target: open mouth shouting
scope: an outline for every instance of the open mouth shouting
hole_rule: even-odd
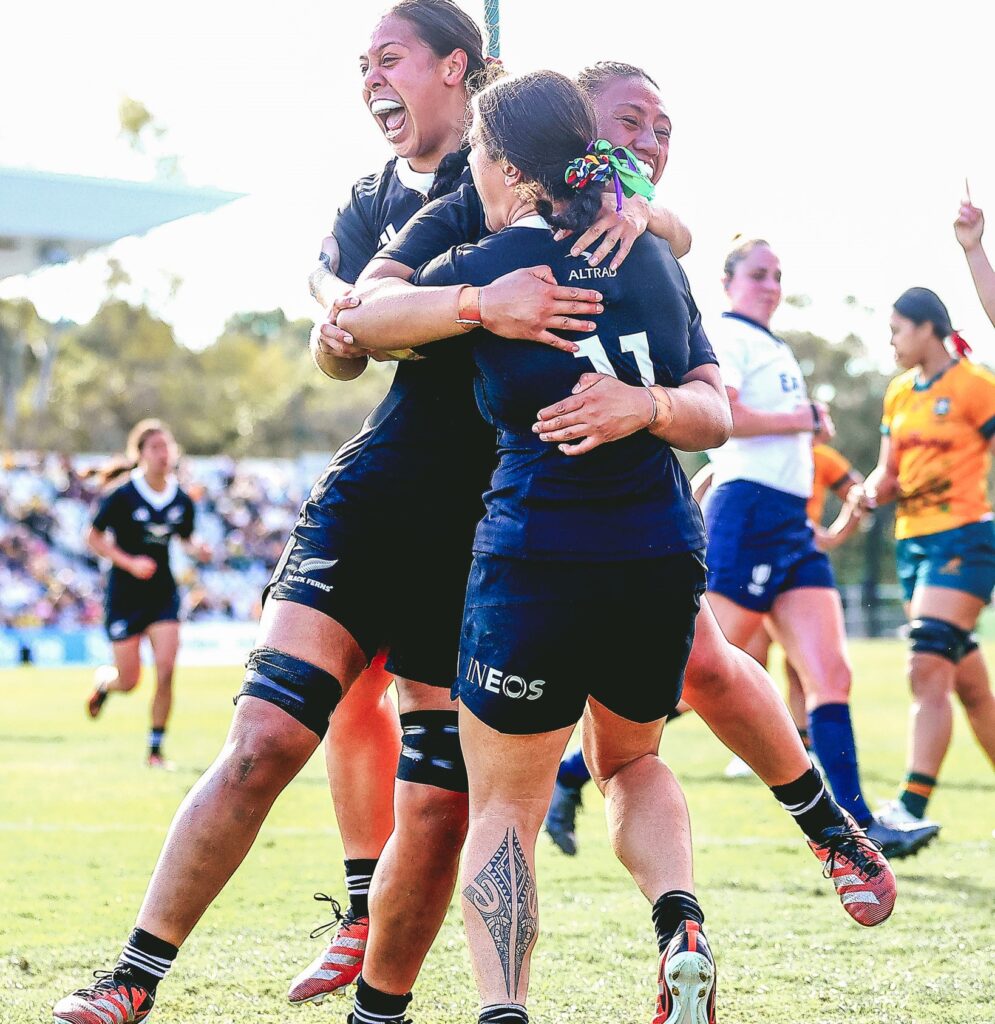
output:
[[[388,142],[395,142],[402,134],[407,122],[407,112],[405,108],[399,101],[391,99],[373,99],[369,106],[371,112],[380,124],[383,132]]]

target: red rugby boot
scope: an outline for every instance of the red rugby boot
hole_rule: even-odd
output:
[[[897,895],[897,884],[895,876],[877,841],[869,838],[852,817],[845,812],[848,824],[825,829],[819,842],[809,841],[809,846],[822,863],[824,876],[832,880],[842,904],[851,917],[863,926],[870,927],[880,924],[889,917],[893,910]]]
[[[288,992],[288,1000],[293,1004],[311,1003],[320,1004],[327,996],[344,990],[357,979],[361,971],[369,929],[369,917],[354,917],[351,907],[343,916],[339,902],[322,894],[316,894],[315,898],[330,901],[335,916],[332,922],[317,929],[310,936],[314,938],[336,926],[336,931],[330,944],[309,966],[294,979]]]
[[[651,1024],[716,1024],[716,969],[707,941],[698,922],[684,921],[661,957],[658,976],[659,991],[656,1012]]]
[[[142,986],[132,982],[116,981],[111,972],[95,971],[94,976],[97,980],[94,985],[77,991],[59,1001],[53,1011],[55,1021],[65,1024],[138,1024],[146,1018],[154,1006],[154,995]]]

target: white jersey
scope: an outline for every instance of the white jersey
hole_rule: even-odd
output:
[[[708,334],[719,362],[723,383],[738,392],[738,400],[747,407],[761,412],[778,413],[789,412],[808,399],[804,378],[794,354],[786,343],[758,324],[736,314],[726,313],[719,322],[710,325]],[[812,433],[804,433],[730,438],[725,445],[708,453],[714,467],[713,488],[734,480],[749,480],[805,499],[812,495],[813,477]]]

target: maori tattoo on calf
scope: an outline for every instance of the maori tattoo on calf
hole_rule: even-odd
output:
[[[512,829],[513,858],[517,900],[516,904],[517,920],[515,956],[515,987],[508,992],[510,996],[516,991],[524,960],[537,936],[538,913],[536,885],[527,865],[524,853]]]
[[[538,924],[537,893],[536,886],[514,828],[509,828],[494,854],[462,894],[480,914],[492,938],[503,970],[508,996],[513,999],[517,993],[525,959],[537,936]]]

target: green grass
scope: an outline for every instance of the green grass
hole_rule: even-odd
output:
[[[941,840],[917,858],[897,864],[901,896],[892,920],[869,932],[847,918],[797,831],[759,782],[724,780],[726,754],[698,720],[687,718],[668,729],[663,748],[686,788],[695,831],[697,885],[719,967],[720,1020],[725,1024],[842,1024],[974,1024],[992,1020],[995,895],[995,787],[991,770],[961,721],[931,813],[946,825]],[[149,772],[143,764],[146,697],[112,698],[100,722],[89,722],[82,713],[89,673],[23,669],[0,674],[0,1022],[48,1021],[53,1001],[87,981],[91,968],[111,966],[128,932],[170,818],[181,797],[213,757],[225,733],[240,672],[234,669],[182,671],[168,752],[180,767],[172,774]],[[211,1021],[342,1021],[347,1002],[291,1009],[283,1000],[288,981],[321,947],[306,934],[323,919],[311,892],[342,893],[341,856],[319,759],[314,759],[278,802],[249,858],[190,939],[163,987],[152,1019],[177,1024]],[[543,930],[533,963],[532,1016],[538,1022],[648,1022],[653,1009],[655,957],[648,909],[609,852],[598,794],[591,791],[580,820],[581,855],[567,860],[542,838],[538,862]],[[855,709],[866,790],[874,798],[891,796],[903,766],[906,696],[899,643],[855,643]],[[453,1024],[475,1020],[475,1004],[457,911],[453,908],[418,985],[412,1012],[419,1024]]]

